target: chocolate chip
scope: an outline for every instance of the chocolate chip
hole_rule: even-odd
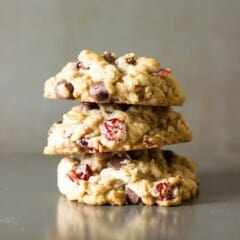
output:
[[[89,67],[84,65],[81,61],[79,61],[76,63],[76,67],[79,71],[80,69],[87,70],[89,69]]]
[[[125,191],[127,195],[127,198],[130,203],[137,204],[141,202],[141,198],[132,190],[128,187],[127,188],[126,186]]]
[[[164,158],[167,162],[171,162],[171,160],[175,155],[173,151],[169,150],[163,150],[162,153],[164,157]]]
[[[126,60],[127,63],[130,64],[135,65],[136,63],[136,57],[127,57]]]
[[[93,83],[90,87],[90,88],[89,92],[92,97],[97,101],[103,101],[108,99],[109,98],[109,94],[103,82],[99,82],[97,83]]]
[[[73,93],[74,89],[73,85],[69,82],[66,82],[68,81],[64,79],[60,81],[59,81],[56,86],[55,88],[55,92],[58,97],[62,99],[73,99]]]
[[[122,161],[126,159],[130,159],[129,155],[128,155],[125,153],[117,153],[119,154],[114,154],[109,161],[108,160],[107,166],[115,169],[118,170],[124,165]]]
[[[104,59],[111,64],[114,64],[117,57],[114,53],[109,51],[105,51],[102,56],[103,56]]]
[[[81,112],[82,111],[88,111],[94,109],[99,109],[99,107],[97,103],[85,103],[81,102],[79,106]]]

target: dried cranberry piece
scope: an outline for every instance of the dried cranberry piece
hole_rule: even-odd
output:
[[[62,99],[72,99],[73,97],[73,93],[74,89],[73,85],[69,82],[66,81],[68,80],[63,79],[57,83],[55,87],[55,92],[58,97]]]
[[[76,67],[79,71],[81,69],[85,70],[89,70],[89,67],[84,65],[83,62],[79,61],[76,63]]]
[[[127,135],[127,131],[126,126],[124,121],[117,118],[113,118],[104,122],[100,127],[101,134],[108,140],[111,141],[122,142],[126,140]]]
[[[155,76],[157,76],[161,78],[168,78],[168,75],[173,71],[169,68],[164,68],[166,69],[160,69],[160,71],[156,73],[152,74]]]
[[[125,153],[116,153],[118,154],[114,154],[111,158],[107,164],[107,166],[115,169],[118,170],[124,165],[122,162],[122,161],[126,159],[130,159],[129,155]]]
[[[88,164],[82,164],[84,165],[79,165],[68,173],[68,176],[71,181],[75,182],[79,180],[85,180],[87,181],[93,174],[93,172],[91,168]]]
[[[97,83],[93,83],[90,87],[89,92],[92,97],[97,101],[103,101],[108,99],[109,98],[109,94],[103,82],[99,82]]]
[[[173,191],[175,187],[176,186],[174,186],[167,182],[162,182],[158,184],[157,183],[156,189],[159,193],[159,195],[157,199],[158,200],[163,201],[168,200],[172,200],[173,198]]]
[[[117,57],[114,53],[109,51],[105,51],[102,56],[103,56],[104,59],[111,64],[114,64]]]
[[[93,153],[97,153],[99,152],[97,148],[90,146],[88,142],[88,138],[82,138],[77,142],[80,146],[81,147],[85,148],[89,150],[89,152]]]
[[[126,186],[125,191],[127,195],[127,198],[130,203],[137,204],[141,202],[141,198],[132,190],[128,187],[127,188]]]
[[[83,164],[85,165],[81,165],[77,166],[77,169],[76,167],[75,172],[79,179],[84,180],[88,180],[93,174],[91,167],[87,164]]]

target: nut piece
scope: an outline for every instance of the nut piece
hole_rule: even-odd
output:
[[[109,98],[109,94],[103,82],[99,82],[97,83],[93,83],[90,87],[89,92],[92,97],[97,101],[103,101],[108,99]]]
[[[117,118],[113,118],[106,121],[100,126],[100,130],[103,137],[110,141],[121,142],[125,141],[127,137],[127,131],[126,126],[124,121]]]
[[[74,89],[73,85],[69,82],[68,82],[64,79],[60,81],[57,84],[55,88],[55,92],[58,97],[62,99],[72,99],[73,97],[73,93]]]

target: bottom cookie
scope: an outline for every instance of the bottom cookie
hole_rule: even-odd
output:
[[[196,195],[198,188],[198,181],[196,175],[196,166],[193,162],[182,156],[177,155],[171,151],[156,149],[114,153],[82,154],[79,158],[73,157],[67,157],[62,159],[58,166],[58,189],[70,200],[76,200],[81,203],[85,203],[91,205],[100,205],[109,204],[113,205],[136,204],[141,204],[152,205],[157,204],[160,206],[180,205],[183,200],[187,200]]]

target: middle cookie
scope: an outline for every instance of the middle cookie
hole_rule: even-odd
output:
[[[192,137],[191,131],[181,114],[174,111],[169,107],[156,107],[129,105],[103,104],[88,103],[80,103],[80,105],[74,107],[67,113],[63,115],[63,120],[54,123],[49,130],[48,143],[44,150],[44,154],[65,154],[82,153],[86,152],[91,153],[103,152],[126,151],[140,149],[153,148],[160,147],[164,145],[174,144],[182,142],[190,141]]]

